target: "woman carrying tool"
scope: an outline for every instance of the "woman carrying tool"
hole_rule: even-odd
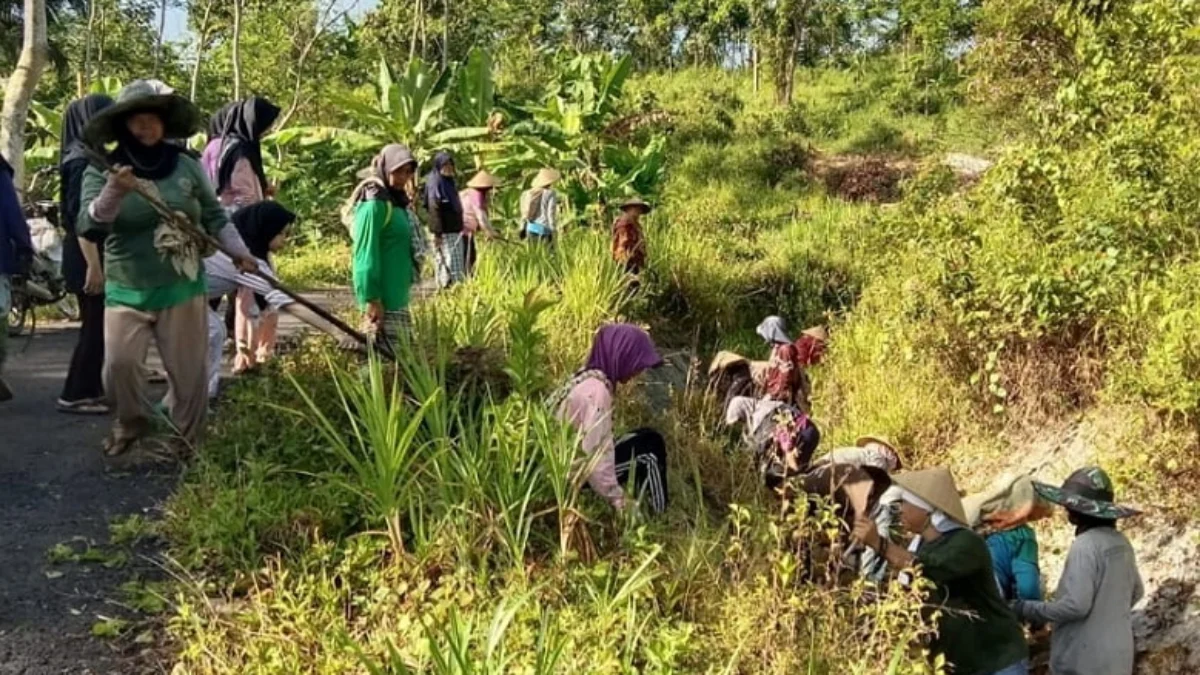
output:
[[[216,298],[245,289],[264,299],[268,307],[275,311],[285,312],[305,323],[329,335],[339,335],[338,328],[308,308],[296,302],[287,294],[272,287],[265,277],[274,280],[275,276],[269,261],[269,255],[286,245],[287,230],[296,219],[296,214],[274,201],[264,201],[241,209],[233,215],[234,222],[258,264],[258,274],[249,274],[241,271],[227,254],[219,252],[204,259],[204,266],[208,284],[208,298]],[[217,395],[221,368],[222,346],[226,338],[226,327],[222,316],[210,307],[208,311],[208,395],[210,399]]]
[[[113,171],[90,167],[84,175],[77,226],[79,235],[94,241],[103,238],[106,279],[105,345],[106,393],[115,406],[116,420],[104,447],[107,456],[122,455],[151,431],[142,367],[152,338],[156,344],[168,377],[167,405],[178,439],[148,450],[153,455],[174,455],[195,447],[202,438],[207,410],[207,344],[203,337],[207,324],[206,286],[202,262],[203,249],[192,233],[198,230],[215,237],[233,254],[238,268],[249,272],[259,267],[225,214],[198,162],[165,139],[189,137],[200,128],[200,114],[195,105],[181,96],[156,94],[149,83],[138,80],[121,89],[115,104],[97,114],[85,128],[85,139],[93,149],[115,141],[117,147],[104,159]],[[160,205],[174,212],[175,218],[164,217]]]
[[[365,328],[390,347],[402,336],[407,336],[412,321],[409,312],[410,288],[419,279],[425,246],[405,188],[413,176],[417,163],[407,146],[392,144],[383,148],[373,159],[367,176],[354,190],[348,202],[347,217],[352,236],[352,287],[358,304],[364,313]]]
[[[460,192],[460,200],[463,206],[463,228],[465,267],[466,277],[472,276],[477,259],[476,233],[482,232],[489,239],[495,239],[499,236],[490,221],[491,194],[498,184],[497,179],[486,170],[481,170],[468,182],[466,188]]]

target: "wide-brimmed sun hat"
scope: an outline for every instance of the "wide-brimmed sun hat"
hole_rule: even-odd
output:
[[[119,127],[131,115],[143,112],[152,112],[158,114],[164,125],[164,139],[188,138],[202,129],[202,116],[200,110],[188,99],[173,93],[161,93],[152,81],[137,80],[127,85],[118,93],[115,103],[97,114],[85,128],[84,135],[86,142],[93,146],[100,146],[117,140]]]
[[[1038,494],[1029,475],[1007,473],[997,478],[983,491],[963,497],[964,507],[972,527],[988,532],[1009,530],[1051,515],[1053,511],[1053,504]]]
[[[551,168],[542,168],[535,177],[532,183],[532,188],[548,188],[562,178],[561,172]]]
[[[812,337],[820,341],[824,342],[828,341],[829,337],[826,327],[818,325],[804,330],[801,334]]]
[[[651,205],[640,198],[640,197],[635,196],[625,200],[618,206],[622,211],[629,208],[640,208],[645,215],[649,213],[654,209]]]
[[[1107,520],[1114,520],[1140,515],[1140,510],[1114,503],[1114,492],[1111,480],[1104,470],[1097,467],[1087,467],[1074,471],[1059,488],[1045,483],[1034,482],[1034,487],[1038,494],[1049,501],[1060,505],[1071,511],[1084,515]]]
[[[892,482],[937,509],[953,520],[965,527],[969,527],[969,522],[953,476],[949,469],[941,467],[931,469],[901,473],[892,476]]]
[[[467,183],[467,188],[480,189],[491,189],[496,187],[500,183],[496,177],[486,170],[481,170],[472,177]]]

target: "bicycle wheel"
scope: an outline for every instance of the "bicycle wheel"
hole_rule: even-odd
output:
[[[7,332],[10,337],[15,337],[22,334],[28,321],[31,310],[27,299],[23,293],[14,292],[12,296],[12,305],[7,317]]]

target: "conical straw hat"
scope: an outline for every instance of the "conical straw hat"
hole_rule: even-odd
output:
[[[802,331],[802,335],[807,335],[823,342],[827,342],[829,338],[827,330],[822,326],[818,325],[818,326],[811,327]]]
[[[941,467],[931,469],[901,473],[892,477],[893,483],[906,490],[943,512],[947,516],[964,526],[969,527],[969,521],[967,517],[953,477],[949,469]]]
[[[477,189],[488,189],[495,188],[499,183],[496,177],[485,169],[480,171],[468,181],[466,187]]]
[[[653,207],[642,199],[639,197],[635,196],[626,200],[619,205],[620,210],[624,210],[631,207],[635,207],[640,208],[643,212],[648,214],[652,211]]]
[[[532,184],[533,188],[547,188],[562,178],[560,171],[550,168],[543,168],[537,174]]]

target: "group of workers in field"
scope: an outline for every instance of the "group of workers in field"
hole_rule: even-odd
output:
[[[247,372],[272,357],[279,312],[287,312],[322,331],[337,335],[337,327],[275,287],[272,254],[284,246],[296,215],[279,203],[264,170],[260,143],[281,112],[262,97],[232,102],[211,116],[206,149],[197,156],[182,141],[201,130],[201,114],[194,104],[159,82],[140,80],[125,87],[114,100],[95,94],[71,103],[64,116],[61,163],[63,222],[69,233],[63,271],[80,304],[83,326],[58,407],[63,413],[115,415],[103,451],[113,457],[138,449],[176,457],[199,444],[217,387],[226,335],[234,332],[234,372]],[[812,327],[792,341],[781,317],[768,317],[757,328],[769,351],[762,362],[723,352],[714,359],[709,381],[769,492],[787,501],[831,499],[844,523],[844,565],[873,584],[905,583],[914,565],[933,585],[930,606],[940,608],[931,652],[944,656],[955,675],[1021,675],[1030,669],[1023,623],[1052,626],[1051,671],[1057,675],[1128,675],[1134,655],[1131,609],[1144,593],[1133,549],[1116,524],[1138,512],[1115,503],[1111,481],[1099,467],[1079,469],[1057,488],[1022,476],[1003,479],[986,492],[963,499],[949,469],[904,470],[900,451],[883,435],[862,437],[855,446],[819,453],[821,434],[812,416],[810,369],[820,363],[831,338],[823,327]],[[368,334],[391,344],[409,331],[411,291],[431,250],[439,286],[449,287],[469,277],[477,261],[476,237],[500,237],[489,216],[496,176],[479,170],[459,190],[455,161],[448,152],[435,155],[421,189],[415,186],[419,161],[407,147],[394,143],[381,149],[362,172],[341,214],[352,239],[351,285]],[[587,360],[549,399],[560,419],[576,428],[588,461],[590,489],[617,509],[641,507],[658,514],[668,509],[668,448],[662,435],[649,427],[615,435],[615,401],[624,384],[664,362],[646,329],[622,322],[596,331]],[[1048,514],[1050,504],[1063,505],[1077,532],[1053,601],[1041,598],[1036,538],[1028,523]],[[521,239],[550,245],[559,229],[558,171],[543,168],[520,198]],[[0,173],[0,304],[30,245],[20,232],[20,211],[6,162]],[[613,227],[613,260],[635,276],[646,266],[646,244],[640,220],[652,207],[641,199],[630,199]],[[169,393],[157,405],[148,398],[147,350],[153,340],[161,357]],[[197,244],[186,228],[200,229],[221,244],[215,252]],[[164,437],[150,432],[154,415],[170,421],[175,432]],[[416,216],[424,211],[432,247]]]

